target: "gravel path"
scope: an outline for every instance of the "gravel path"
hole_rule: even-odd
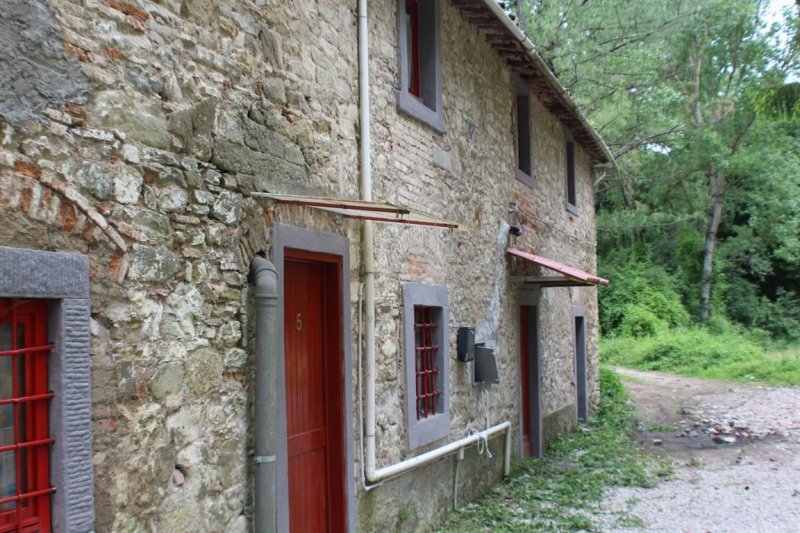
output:
[[[667,455],[674,465],[674,476],[650,489],[621,488],[613,490],[607,495],[599,521],[604,531],[723,532],[800,532],[800,388],[757,387],[723,382],[619,369],[643,417],[639,438],[650,450]]]

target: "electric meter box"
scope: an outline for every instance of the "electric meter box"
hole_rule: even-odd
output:
[[[474,360],[475,352],[475,329],[472,327],[459,327],[457,333],[457,354],[459,362],[469,362]]]
[[[495,384],[499,383],[498,373],[495,355],[493,349],[482,346],[475,346],[474,374],[475,383],[488,383]]]

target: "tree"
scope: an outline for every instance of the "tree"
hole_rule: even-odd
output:
[[[783,209],[777,199],[758,198],[757,191],[777,187],[788,191],[797,186],[797,143],[787,122],[800,91],[785,84],[786,75],[796,69],[796,19],[790,18],[784,30],[789,34],[781,45],[779,27],[767,28],[761,19],[766,2],[755,0],[702,0],[690,3],[678,0],[650,3],[619,0],[530,0],[527,5],[530,36],[617,155],[617,168],[606,171],[596,180],[599,230],[598,251],[601,256],[645,255],[680,278],[686,302],[704,324],[708,321],[715,299],[712,288],[721,279],[719,298],[725,298],[725,275],[753,284],[758,294],[765,279],[744,275],[743,265],[730,254],[748,239],[778,239],[777,249],[793,249],[794,229],[799,213]],[[777,255],[761,251],[757,255],[769,265],[799,266],[800,258],[794,254]],[[776,148],[783,151],[780,177],[766,168],[765,154],[775,154]],[[783,213],[784,218],[771,228],[755,222],[766,213]],[[717,256],[720,239],[731,242]],[[788,290],[796,295],[800,285],[788,284]],[[768,174],[772,180],[767,184],[762,177]]]

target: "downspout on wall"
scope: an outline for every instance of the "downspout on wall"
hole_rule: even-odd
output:
[[[366,443],[365,474],[367,480],[374,481],[376,466],[376,438],[375,395],[376,373],[375,350],[375,310],[374,273],[374,251],[373,222],[365,220],[362,227],[362,260],[364,279],[364,307],[365,311],[364,330],[364,348],[366,364],[366,402],[365,425]],[[359,0],[358,8],[359,42],[358,56],[359,60],[360,174],[360,196],[363,201],[372,201],[371,149],[370,126],[369,71],[369,58],[367,0]]]
[[[255,342],[256,348],[255,421],[255,464],[254,487],[255,523],[254,532],[259,533],[275,533],[277,529],[277,470],[276,465],[278,418],[277,378],[278,370],[278,275],[273,263],[260,256],[255,256],[250,265],[249,282],[255,286],[256,312]]]

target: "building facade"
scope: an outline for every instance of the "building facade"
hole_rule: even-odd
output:
[[[0,470],[0,525],[22,524],[45,531],[250,531],[263,496],[254,491],[255,472],[264,467],[273,481],[266,516],[281,531],[424,530],[457,503],[476,497],[501,478],[509,459],[540,454],[547,441],[575,426],[597,400],[598,330],[595,251],[592,167],[610,159],[608,150],[498,4],[482,0],[380,0],[367,2],[247,0],[1,0],[0,35],[8,52],[0,61],[0,400]],[[277,275],[272,385],[268,409],[273,452],[256,454],[257,340],[264,333],[250,267],[259,256],[271,262]],[[479,344],[474,356],[496,364],[497,381],[475,383],[475,361],[460,361],[459,332]],[[367,72],[368,93],[359,95],[359,76]],[[366,43],[368,63],[359,65],[359,47]]]

